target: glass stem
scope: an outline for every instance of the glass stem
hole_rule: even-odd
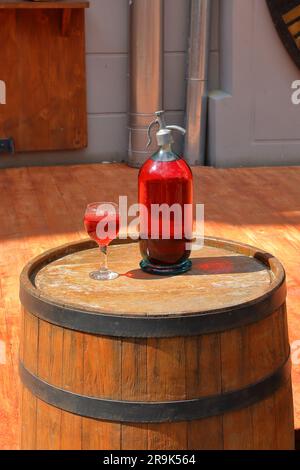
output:
[[[107,246],[100,246],[100,250],[103,255],[103,263],[101,269],[102,270],[103,270],[107,271],[108,269],[107,251]]]

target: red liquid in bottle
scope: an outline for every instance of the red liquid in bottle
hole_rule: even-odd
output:
[[[140,240],[140,248],[143,259],[154,265],[165,266],[180,264],[189,258],[191,252],[187,248],[187,243],[191,240],[186,238],[187,232],[191,238],[193,224],[192,213],[185,215],[183,209],[186,204],[192,205],[193,199],[193,181],[191,169],[183,159],[178,157],[170,161],[161,161],[153,159],[149,159],[141,169],[139,177],[139,203],[145,205],[148,211],[148,229],[146,234],[146,231],[143,216],[141,216],[141,238],[148,238]],[[182,208],[182,216],[180,220],[175,220],[171,213],[171,217],[169,221],[170,239],[163,239],[162,230],[164,221],[161,213],[156,221],[151,216],[151,204],[166,204],[170,207],[174,204],[179,204]],[[158,239],[151,239],[151,230],[154,222],[158,223],[159,229],[159,234]],[[174,239],[179,237],[181,232],[181,239]]]
[[[119,214],[108,214],[98,215],[94,213],[87,213],[84,218],[84,222],[85,228],[87,232],[91,239],[95,240],[99,246],[108,246],[110,242],[114,240],[117,236],[119,232],[120,221],[119,218]],[[100,239],[100,232],[97,228],[99,222],[103,221],[105,218],[105,223],[101,232],[104,232],[102,237]]]

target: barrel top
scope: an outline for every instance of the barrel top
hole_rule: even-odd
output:
[[[94,281],[89,278],[89,272],[98,268],[100,264],[100,252],[90,241],[80,242],[53,250],[37,258],[25,268],[21,276],[21,288],[25,289],[41,299],[45,299],[52,303],[94,313],[108,313],[112,315],[156,316],[187,315],[211,312],[247,304],[269,295],[284,283],[284,271],[280,263],[272,256],[249,246],[217,239],[209,238],[205,240],[205,246],[192,252],[193,269],[186,274],[170,277],[163,277],[146,274],[139,269],[140,256],[138,243],[120,243],[120,241],[109,247],[109,267],[121,274],[117,280],[104,282]]]

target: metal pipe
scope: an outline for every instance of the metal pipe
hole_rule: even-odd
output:
[[[207,116],[208,63],[209,51],[209,41],[211,0],[191,0],[191,13],[190,28],[189,51],[189,60],[187,86],[186,126],[185,153],[184,151],[185,158],[190,165],[204,165],[205,159]]]
[[[146,152],[147,140],[147,129],[149,124],[153,119],[154,112],[162,109],[163,99],[163,0],[130,0],[130,69],[129,73],[130,93],[129,132],[129,165],[135,167],[140,167],[148,157],[150,152],[155,150],[155,145]]]

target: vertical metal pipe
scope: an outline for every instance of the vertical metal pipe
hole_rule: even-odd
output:
[[[203,165],[205,161],[206,133],[207,121],[207,94],[209,45],[210,21],[211,0],[191,0],[191,13],[190,28],[189,51],[189,59],[187,89],[186,124],[187,132],[185,142],[185,158],[190,165]]]
[[[163,0],[130,0],[130,69],[129,73],[130,93],[129,132],[129,165],[135,167],[140,167],[149,156],[149,152],[154,151],[155,147],[146,151],[147,139],[147,128],[153,117],[154,112],[162,109],[163,99]]]

